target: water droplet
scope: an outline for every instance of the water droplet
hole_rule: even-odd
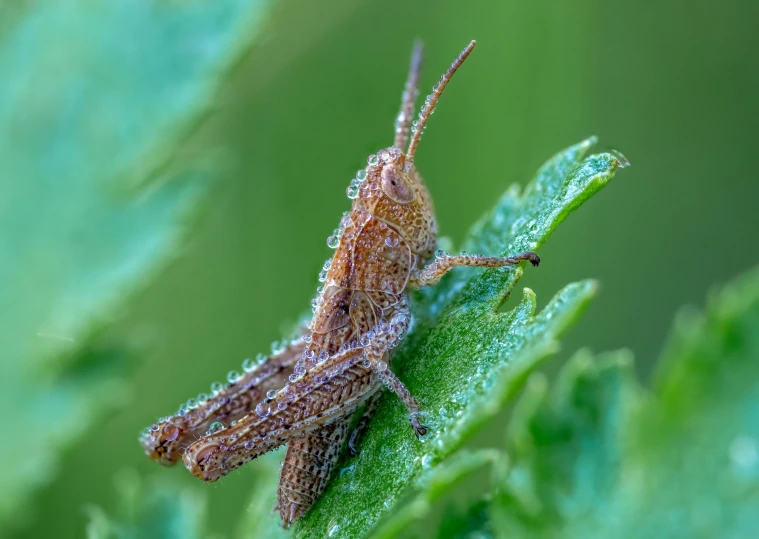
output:
[[[362,346],[367,346],[371,343],[371,339],[366,335],[362,335],[360,338],[360,342]]]
[[[197,402],[195,398],[189,398],[186,404],[188,409],[192,410],[196,408],[197,408]]]
[[[152,426],[151,424],[150,430],[154,432],[157,432],[159,429],[160,428],[158,424],[153,424]]]
[[[304,335],[303,339],[305,343],[309,344],[311,343],[313,338],[311,334],[308,334]]]
[[[331,235],[333,236],[329,236],[327,240],[327,244],[330,248],[334,249],[338,247],[339,243],[339,238],[335,235]]]
[[[362,182],[366,179],[367,175],[366,171],[362,169],[362,170],[357,171],[356,175],[356,179],[357,179],[361,182]]]
[[[271,346],[272,354],[274,355],[278,355],[284,352],[286,345],[286,343],[277,341],[274,341]]]
[[[197,400],[199,404],[203,404],[206,403],[208,399],[208,395],[205,393],[201,393],[197,396]]]
[[[385,149],[384,149],[379,152],[378,156],[381,161],[386,162],[390,159],[390,153]]]
[[[369,369],[371,366],[371,361],[368,359],[366,359],[361,362],[361,366],[366,369]]]
[[[344,228],[351,226],[352,222],[350,216],[344,216],[341,218],[340,225],[343,229]]]
[[[325,282],[327,278],[327,270],[323,270],[319,273],[318,278],[318,280],[321,282]]]
[[[399,241],[397,237],[392,236],[388,236],[385,240],[385,244],[389,247],[395,247],[398,245]]]
[[[278,392],[276,389],[270,389],[272,390],[268,390],[266,395],[268,399],[274,399]]]
[[[249,450],[253,449],[254,445],[255,444],[251,441],[246,441],[244,444],[244,448],[249,451]]]
[[[223,423],[217,421],[212,423],[211,423],[207,432],[207,435],[212,434],[217,431],[223,429],[224,427]]]
[[[240,378],[240,374],[236,371],[232,370],[227,375],[227,381],[231,384],[233,384],[237,382]]]
[[[348,198],[352,200],[358,197],[359,191],[359,190],[358,186],[351,184],[346,190],[346,194]]]
[[[287,408],[287,403],[283,401],[277,404],[277,408],[281,411]]]
[[[294,398],[296,393],[295,387],[291,385],[287,385],[284,389],[284,393],[286,397],[290,398]]]
[[[290,375],[289,376],[288,378],[291,383],[296,381],[300,377],[296,374],[294,373]]]
[[[371,218],[371,214],[368,213],[370,212],[362,211],[357,211],[356,213],[355,211],[355,216],[357,225],[362,226],[368,222]]]
[[[444,250],[442,249],[437,249],[434,254],[435,258],[439,259],[440,258],[444,257],[446,254]]]
[[[249,358],[247,358],[242,362],[242,367],[245,372],[250,372],[255,369],[255,364],[253,360]]]
[[[269,409],[268,405],[263,402],[261,402],[256,406],[255,410],[256,414],[260,417],[265,417],[269,415]]]
[[[376,367],[377,372],[384,372],[386,369],[387,371],[387,363],[383,361],[378,361]]]
[[[378,163],[378,159],[376,155],[372,154],[367,159],[368,164],[371,166],[376,166]]]

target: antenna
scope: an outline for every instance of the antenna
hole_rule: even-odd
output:
[[[395,128],[395,137],[393,146],[397,148],[405,148],[408,142],[411,120],[418,94],[418,86],[423,54],[423,43],[418,39],[414,44],[407,80],[403,92],[401,109],[396,120]]]
[[[457,70],[463,63],[474,48],[476,41],[472,40],[468,45],[460,54],[452,64],[434,88],[432,93],[427,99],[419,115],[418,121],[414,122],[412,126],[413,135],[406,154],[406,159],[408,163],[412,162],[423,131],[427,121],[447,84]]]

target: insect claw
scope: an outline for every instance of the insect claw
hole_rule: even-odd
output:
[[[418,418],[418,413],[412,413],[410,418],[410,422],[415,432],[417,438],[421,440],[422,437],[426,435],[428,431],[428,427],[420,422]]]
[[[529,253],[528,254],[529,258],[528,259],[531,264],[535,267],[539,266],[540,262],[540,258],[536,253],[532,252],[531,252]]]

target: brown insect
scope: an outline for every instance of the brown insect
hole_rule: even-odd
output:
[[[277,493],[277,508],[286,527],[305,513],[325,488],[348,433],[349,420],[357,409],[367,403],[363,426],[381,387],[388,386],[407,407],[412,428],[419,437],[427,432],[420,419],[419,403],[389,368],[393,349],[409,328],[411,320],[407,288],[436,284],[444,274],[456,266],[502,267],[526,260],[537,266],[540,260],[533,251],[502,258],[477,255],[450,255],[436,251],[437,226],[429,193],[412,162],[423,130],[445,86],[473,49],[473,40],[451,65],[426,100],[417,121],[410,123],[417,92],[422,52],[421,46],[415,47],[396,127],[394,145],[368,157],[368,167],[359,171],[346,192],[354,203],[327,244],[337,249],[320,276],[321,286],[313,303],[314,314],[302,343],[302,354],[278,392],[272,389],[276,376],[260,377],[257,384],[235,382],[226,391],[234,405],[224,409],[224,416],[235,421],[213,428],[186,448],[182,457],[187,468],[203,481],[214,481],[250,460],[280,446],[288,444]],[[220,416],[215,400],[209,400],[193,420],[166,418],[145,436],[143,444],[152,457],[165,462],[175,460],[182,446]],[[284,374],[292,363],[292,355],[272,357],[259,368]],[[268,394],[253,406],[253,398],[268,390]]]

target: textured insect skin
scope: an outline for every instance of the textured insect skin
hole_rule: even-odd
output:
[[[412,162],[424,127],[445,85],[474,47],[473,41],[454,62],[426,101],[405,154],[402,149],[409,137],[410,114],[415,96],[422,49],[416,48],[392,147],[372,155],[347,192],[354,199],[350,213],[342,219],[340,233],[329,241],[337,246],[314,304],[314,312],[301,359],[295,366],[288,383],[272,398],[264,399],[234,424],[209,434],[189,446],[182,457],[187,468],[203,481],[214,481],[256,457],[287,443],[288,448],[278,486],[278,509],[285,527],[302,516],[324,489],[347,435],[347,424],[354,412],[385,385],[398,395],[409,410],[410,423],[418,437],[427,432],[419,417],[419,404],[388,367],[394,346],[403,338],[411,322],[407,288],[433,285],[450,269],[457,266],[500,267],[526,260],[537,266],[539,259],[532,251],[503,258],[474,255],[435,255],[437,225],[429,192]]]
[[[142,433],[140,441],[146,455],[163,465],[170,466],[175,464],[182,456],[186,447],[206,433],[214,422],[228,424],[243,417],[259,402],[263,399],[269,390],[281,388],[292,373],[295,365],[301,357],[306,344],[302,336],[298,336],[280,352],[269,357],[254,369],[246,373],[237,381],[222,389],[193,409],[186,409],[174,415],[163,418]]]

